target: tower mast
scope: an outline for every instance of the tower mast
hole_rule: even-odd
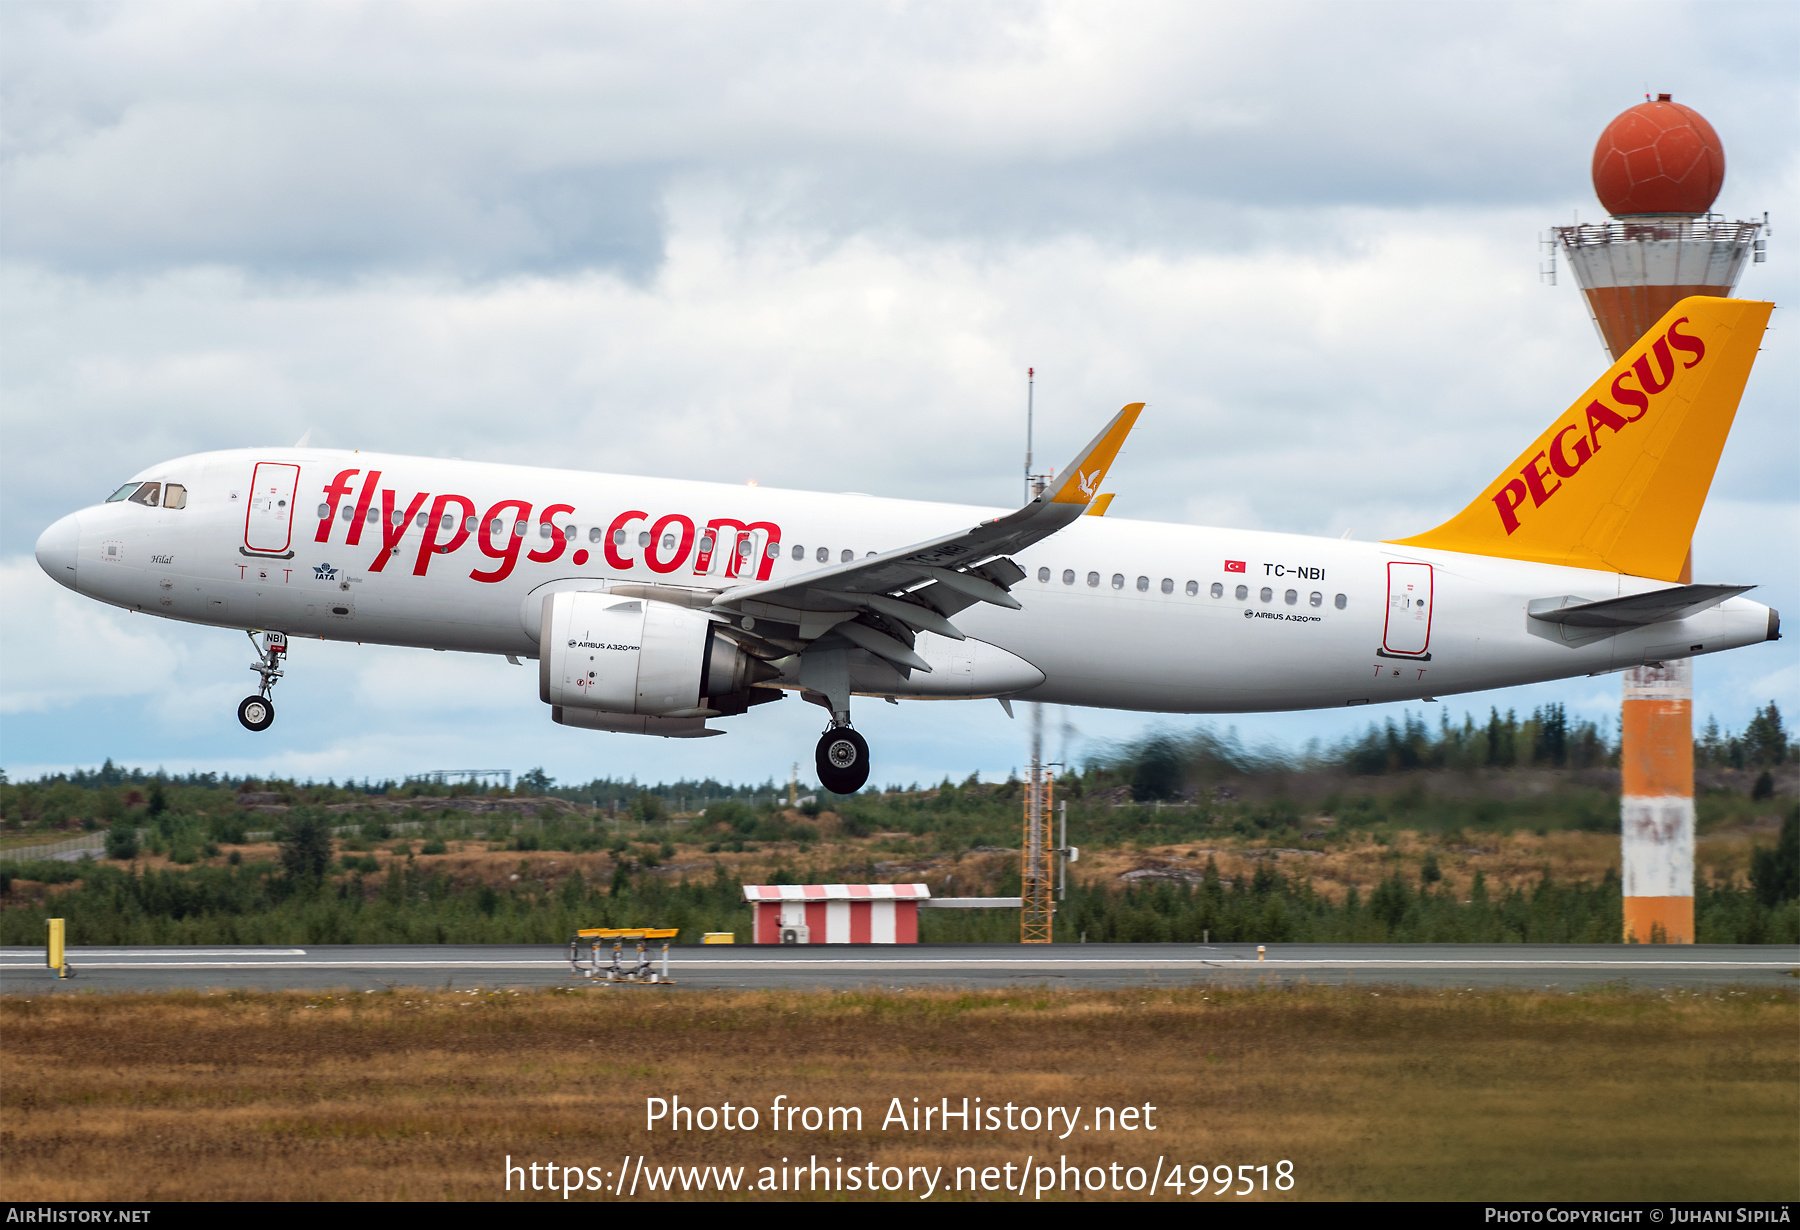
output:
[[[1717,133],[1699,113],[1663,94],[1621,112],[1605,129],[1595,149],[1591,172],[1596,192],[1611,217],[1604,223],[1555,227],[1549,281],[1554,281],[1554,250],[1559,247],[1585,298],[1592,319],[1609,356],[1616,362],[1678,301],[1694,295],[1730,297],[1745,264],[1764,261],[1761,221],[1728,222],[1709,211],[1723,183],[1725,157]],[[1621,733],[1623,937],[1627,942],[1695,943],[1692,659],[1673,659],[1624,671]],[[1691,584],[1691,546],[1680,580]]]

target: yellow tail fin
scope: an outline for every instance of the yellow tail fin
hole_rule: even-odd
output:
[[[1617,572],[1670,581],[1680,580],[1690,540],[1774,304],[1696,295],[1679,302],[1463,511],[1434,530],[1394,543]]]

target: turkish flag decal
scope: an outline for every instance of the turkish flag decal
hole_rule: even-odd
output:
[[[1246,566],[1245,561],[1229,560],[1224,561],[1224,571],[1231,573],[1242,573],[1246,572]]]

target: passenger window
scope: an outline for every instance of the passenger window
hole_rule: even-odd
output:
[[[351,521],[355,516],[353,508],[347,504],[342,506],[341,513],[341,519],[347,522]]]
[[[603,532],[600,527],[594,526],[589,530],[588,537],[588,541],[594,543],[599,543],[603,537]]]
[[[1187,596],[1194,597],[1198,595],[1199,589],[1199,582],[1190,580],[1186,585],[1185,589]]]
[[[157,507],[159,503],[160,489],[160,484],[155,482],[147,482],[140,485],[136,491],[130,495],[129,501],[148,507]]]
[[[817,563],[827,563],[829,560],[829,549],[824,547],[819,547],[816,552],[815,557]]]
[[[1147,592],[1149,588],[1149,577],[1140,575],[1136,581],[1136,588],[1138,592]]]
[[[651,534],[647,531],[643,531],[638,534],[638,547],[643,548],[648,547],[651,541]]]
[[[170,483],[166,486],[164,494],[164,508],[179,510],[185,508],[187,496],[187,492],[184,485]],[[321,518],[328,516],[328,510],[321,513]]]
[[[1298,598],[1298,594],[1296,590],[1289,589],[1285,591],[1284,600],[1287,605],[1296,605]]]
[[[794,561],[803,561],[806,553],[804,546],[800,545],[796,545],[792,548],[791,557]]]
[[[577,535],[577,528],[573,523],[564,528],[563,534],[565,541],[574,541]]]
[[[134,481],[126,484],[116,491],[103,502],[107,503],[119,502],[124,500],[138,489],[140,484]]]
[[[1312,607],[1316,608],[1321,606],[1323,602],[1323,594],[1314,590],[1309,597],[1309,602]]]
[[[393,510],[390,515],[390,522],[392,526],[397,527],[402,526],[404,522],[404,513],[398,510]]]
[[[1345,610],[1347,603],[1346,594],[1340,593],[1335,596],[1335,607],[1340,610]]]
[[[526,520],[516,520],[513,526],[513,536],[517,538],[525,538],[528,526]]]
[[[1074,585],[1076,578],[1076,574],[1074,570],[1065,569],[1062,574],[1062,582],[1066,585]]]
[[[1165,594],[1172,594],[1174,589],[1174,583],[1172,579],[1168,578],[1164,578],[1161,583],[1161,592]]]
[[[1089,571],[1086,582],[1089,587],[1097,587],[1100,583],[1100,574],[1095,571]]]
[[[1243,585],[1239,585],[1235,588],[1234,595],[1236,600],[1241,601],[1247,600],[1249,592],[1247,586]]]
[[[444,513],[441,518],[441,530],[445,532],[453,530],[455,523],[455,519],[452,514]]]
[[[1210,588],[1210,594],[1212,598],[1218,599],[1223,597],[1224,589],[1222,583],[1214,582]]]
[[[1124,585],[1124,578],[1123,574],[1113,574],[1111,581],[1111,586],[1116,590],[1122,590]]]
[[[846,563],[851,562],[854,558],[854,552],[849,549],[843,549],[840,554],[840,563]]]
[[[372,507],[367,510],[366,522],[371,525],[376,524],[378,520],[378,513],[376,509]]]
[[[329,518],[330,514],[330,508],[328,504],[322,503],[318,505],[317,516],[321,521]]]
[[[415,525],[419,528],[423,528],[427,525],[428,519],[428,514],[424,513],[419,513],[415,519]]]
[[[1263,587],[1260,591],[1260,600],[1265,603],[1271,602],[1273,596],[1273,592],[1271,588],[1267,587]]]
[[[475,516],[471,515],[464,518],[464,531],[470,533],[474,533],[477,529],[478,522]],[[599,532],[597,528],[589,533],[592,540],[598,540]]]
[[[780,557],[780,545],[778,541],[772,541],[767,544],[765,551],[765,557],[770,560],[774,560]]]
[[[1037,578],[1040,583],[1046,583],[1050,581],[1051,577],[1051,570],[1047,567],[1039,567],[1037,574]]]
[[[622,546],[626,545],[627,537],[626,531],[622,529],[617,529],[613,535],[613,541],[616,546]],[[495,522],[496,528],[499,522]]]

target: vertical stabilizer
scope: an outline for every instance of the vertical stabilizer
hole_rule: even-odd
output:
[[[1692,296],[1679,302],[1466,508],[1445,524],[1396,544],[1603,570],[1671,581],[1680,581],[1690,541],[1773,305],[1765,302]]]

